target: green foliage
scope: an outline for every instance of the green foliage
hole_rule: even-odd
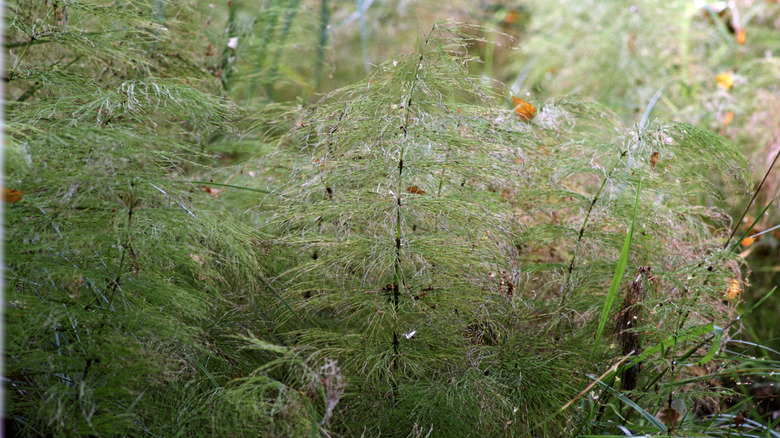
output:
[[[636,220],[636,210],[640,198],[641,188],[641,179],[637,186],[637,203],[635,206],[634,215],[619,257],[614,276],[612,278],[609,289],[606,296],[595,337],[594,348],[593,353],[600,340],[608,317],[612,310],[616,296],[624,275]]]
[[[136,435],[171,432],[179,417],[213,398],[208,387],[196,383],[206,372],[218,387],[234,376],[263,363],[264,358],[238,352],[243,344],[234,338],[244,324],[259,324],[256,274],[261,262],[252,230],[207,205],[207,195],[187,182],[183,172],[211,159],[201,152],[203,141],[213,135],[233,135],[242,112],[236,105],[214,94],[215,81],[183,52],[171,57],[171,51],[182,47],[175,21],[164,21],[160,2],[99,6],[85,2],[20,2],[8,5],[6,46],[12,49],[8,65],[5,113],[7,118],[6,185],[25,192],[22,199],[6,208],[5,370],[9,383],[6,387],[7,433],[21,436]],[[211,412],[199,410],[197,425],[210,424]]]
[[[766,297],[745,312],[737,301],[747,278],[722,198],[743,190],[750,178],[742,152],[746,139],[732,132],[740,148],[706,128],[730,134],[716,119],[697,119],[700,104],[717,114],[733,107],[750,112],[769,101],[752,126],[765,126],[771,118],[776,69],[772,58],[730,65],[728,60],[749,52],[732,41],[728,29],[680,6],[673,32],[645,26],[658,7],[639,1],[639,7],[570,5],[558,16],[543,15],[547,4],[529,1],[526,6],[457,4],[463,11],[524,39],[515,68],[495,42],[516,45],[511,37],[477,25],[438,22],[414,44],[412,53],[374,67],[369,63],[404,51],[406,35],[390,36],[393,23],[409,25],[423,3],[357,2],[355,10],[327,1],[270,0],[262,2],[123,1],[108,3],[61,1],[10,2],[7,12],[5,187],[25,191],[21,201],[6,204],[5,365],[8,433],[17,435],[244,436],[571,436],[601,434],[725,435],[740,429],[771,436],[767,402],[743,386],[745,375],[768,388],[778,369],[775,349],[735,339],[745,315],[765,310]],[[530,122],[511,110],[511,94],[530,86],[538,112]],[[676,110],[675,122],[624,123],[645,108],[645,116]],[[351,28],[359,32],[361,51],[340,59]],[[734,89],[717,89],[712,68],[733,73]],[[654,48],[662,74],[652,75],[641,53]],[[307,106],[303,99],[339,83],[350,83]],[[755,28],[748,37],[766,45],[774,36]],[[620,114],[569,92],[580,90],[614,108]],[[577,34],[576,48],[550,57]],[[693,69],[697,59],[706,60],[708,70]],[[745,22],[769,24],[748,13]],[[297,107],[273,103],[298,98]]]
[[[289,269],[279,272],[275,282],[295,311],[279,308],[279,328],[292,343],[317,347],[325,357],[336,357],[350,384],[339,407],[345,433],[426,430],[443,437],[469,430],[489,434],[524,434],[544,419],[547,431],[564,431],[566,420],[555,412],[580,389],[564,386],[553,396],[543,376],[555,376],[560,363],[552,359],[565,356],[569,372],[577,376],[594,369],[584,361],[591,347],[607,357],[616,354],[591,340],[626,232],[636,213],[636,236],[627,258],[629,279],[640,266],[647,266],[641,297],[622,307],[643,314],[625,333],[642,333],[634,353],[679,333],[678,342],[643,358],[645,369],[663,369],[680,351],[698,342],[697,336],[681,336],[709,320],[725,326],[736,309],[721,304],[731,277],[737,276],[737,257],[722,248],[724,214],[715,207],[701,208],[695,203],[704,195],[716,200],[716,175],[702,175],[702,164],[717,162],[725,180],[742,185],[746,180],[745,160],[731,144],[708,132],[687,124],[671,123],[626,129],[605,109],[573,99],[548,101],[530,124],[505,107],[505,90],[483,88],[469,78],[466,44],[474,37],[438,24],[412,54],[381,65],[365,81],[330,93],[305,112],[282,144],[278,159],[292,169],[270,232],[290,251]],[[518,362],[498,354],[523,339],[542,349]],[[495,378],[515,372],[528,377],[526,392]],[[491,408],[492,423],[467,414]],[[381,416],[359,414],[369,406],[381,406]],[[447,410],[459,405],[457,424]],[[534,412],[531,416],[514,417],[517,411]]]
[[[388,425],[405,417],[401,412],[420,400],[406,395],[402,388],[432,375],[457,376],[469,368],[469,351],[475,343],[466,336],[465,329],[484,320],[485,305],[490,303],[489,272],[505,265],[512,246],[500,195],[484,196],[486,186],[501,191],[520,182],[523,169],[514,162],[516,151],[501,148],[486,135],[498,112],[481,114],[482,108],[458,98],[452,90],[470,82],[465,71],[456,64],[462,61],[450,56],[443,45],[458,42],[432,36],[421,43],[420,52],[385,65],[368,81],[330,94],[311,109],[284,143],[300,156],[292,156],[290,185],[283,193],[286,203],[276,220],[282,241],[300,254],[284,284],[287,299],[308,319],[321,322],[323,329],[294,330],[302,343],[319,347],[324,355],[337,357],[351,384],[371,394],[384,394]],[[488,97],[471,85],[469,99],[478,102]],[[501,136],[527,142],[521,129]],[[451,397],[478,400],[471,394],[455,394]],[[438,391],[443,381],[432,382],[431,391]],[[474,391],[472,384],[464,385],[465,390]],[[404,406],[393,407],[402,398]]]
[[[752,0],[732,3],[675,1],[664,2],[636,1],[629,5],[617,2],[584,3],[575,0],[552,3],[544,1],[522,2],[529,18],[516,55],[495,66],[496,77],[510,84],[514,92],[526,91],[538,99],[576,92],[606,105],[624,120],[637,120],[653,101],[653,117],[687,123],[716,132],[729,140],[748,158],[752,172],[752,188],[756,187],[768,170],[780,143],[776,120],[780,119],[780,72],[776,48],[780,42],[780,6],[775,2]],[[780,235],[764,235],[763,240],[744,250],[751,267],[751,280],[741,297],[747,302],[754,302],[780,280],[780,274],[776,269]],[[725,210],[734,218],[745,212],[760,223],[759,228],[768,229],[775,225],[780,211],[777,204],[763,216],[757,215],[780,188],[780,174],[776,169],[768,174],[767,183],[758,195],[758,206],[748,210],[747,203],[750,197],[730,186],[717,186],[718,192],[731,205]],[[767,305],[753,321],[748,321],[745,335],[757,343],[779,338],[778,325],[761,322],[774,319],[780,308],[776,303]],[[725,83],[718,80],[720,74],[727,78]],[[735,226],[744,229],[750,221]],[[711,201],[703,199],[701,205],[710,205]]]

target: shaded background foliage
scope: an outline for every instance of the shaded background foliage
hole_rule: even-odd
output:
[[[723,245],[733,227],[750,225],[760,209],[753,207],[745,224],[730,224],[727,213],[738,216],[750,196],[741,152],[747,156],[757,183],[778,149],[778,4],[764,1],[732,1],[725,10],[688,2],[616,4],[534,1],[496,4],[361,1],[351,2],[280,0],[257,2],[122,1],[111,2],[45,1],[6,3],[5,185],[25,195],[5,208],[6,429],[20,435],[242,435],[449,436],[474,430],[491,435],[553,434],[607,431],[717,433],[722,425],[771,429],[777,394],[770,377],[777,368],[777,325],[749,323],[726,330],[717,361],[704,360],[713,323],[722,327],[777,284],[778,235],[770,233],[742,251],[752,270]],[[628,332],[641,334],[644,370],[631,401],[610,388],[584,395],[564,415],[554,415],[622,354],[603,339],[595,358],[589,358],[596,322],[631,219],[640,176],[644,182],[625,285],[635,278],[637,266],[653,267],[641,284],[641,326]],[[523,123],[511,110],[509,94],[531,101],[540,110],[532,123]],[[420,32],[441,17],[461,20],[442,34]],[[756,200],[766,206],[779,187],[775,171]],[[768,299],[756,311],[764,322],[776,319],[778,302]],[[776,225],[777,204],[757,219],[756,232]],[[714,168],[733,182],[728,184],[701,168]],[[662,120],[636,125],[648,111]],[[753,385],[738,384],[746,371],[752,373]]]

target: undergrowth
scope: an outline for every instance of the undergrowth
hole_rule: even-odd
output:
[[[632,125],[625,116],[561,87],[549,98],[527,97],[537,114],[516,111],[512,103],[519,81],[498,82],[508,52],[494,44],[516,45],[511,36],[480,26],[440,21],[418,39],[410,53],[375,66],[369,49],[368,2],[357,2],[357,16],[326,2],[267,1],[258,15],[240,0],[214,7],[181,1],[150,0],[96,4],[92,2],[12,2],[6,6],[6,71],[4,367],[6,433],[17,436],[196,436],[586,436],[591,434],[642,435],[777,436],[778,422],[769,415],[778,367],[777,350],[741,340],[742,319],[763,306],[773,289],[751,307],[739,305],[749,271],[739,247],[748,233],[729,217],[724,196],[749,190],[750,172],[740,148],[685,115],[669,122],[646,117]],[[349,68],[372,73],[307,104],[304,100],[342,79],[329,77],[328,46],[336,22],[360,28],[361,62]],[[539,27],[536,3],[508,22],[513,7],[480,9],[489,22],[517,34]],[[537,95],[552,89],[543,76],[563,67],[530,63],[525,72]],[[630,75],[602,90],[606,104],[642,85]],[[760,60],[746,66],[743,74],[768,78],[773,62]],[[668,107],[685,92],[681,87],[661,102]],[[549,46],[537,41],[522,52],[528,55]],[[302,96],[296,107],[273,103]],[[379,4],[375,10],[392,17],[393,7]],[[772,203],[759,191],[758,209]],[[698,31],[694,15],[682,15]]]

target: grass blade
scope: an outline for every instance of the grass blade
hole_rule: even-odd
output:
[[[607,295],[605,301],[598,327],[591,354],[592,359],[600,339],[610,311],[615,301],[620,284],[625,271],[626,266],[633,233],[634,226],[637,214],[641,190],[641,179],[637,188],[636,199],[632,221],[618,261],[614,275]]]
[[[273,194],[273,192],[268,190],[252,188],[248,187],[226,184],[212,182],[200,181],[192,181],[193,184],[211,185],[238,189],[240,190],[244,190],[262,193],[267,194]]]
[[[733,248],[736,250],[739,248],[739,244],[746,238],[747,238],[750,233],[758,222],[764,215],[770,207],[776,198],[772,198],[768,204],[763,208],[751,225],[747,228],[739,239],[735,241]],[[729,241],[725,244],[728,245]]]
[[[132,412],[135,407],[145,394],[146,390],[145,390],[140,394],[139,394],[126,410],[126,414],[128,415]]]
[[[623,357],[600,376],[591,383],[576,396],[565,404],[555,413],[547,417],[529,430],[531,432],[536,429],[545,425],[552,418],[566,410],[580,398],[591,390],[597,383],[601,383],[602,380],[615,373],[621,365],[633,355],[635,351],[632,351]]]
[[[209,379],[216,389],[220,389],[220,385],[217,381],[213,374],[209,372],[207,368],[202,364],[193,356],[187,353],[184,354],[189,358],[190,358],[199,370],[204,373],[208,379]]]
[[[698,363],[699,365],[703,365],[712,359],[715,355],[720,347],[721,342],[723,333],[723,328],[718,326],[713,326],[714,334],[714,338],[710,347],[707,353]]]
[[[664,339],[660,342],[652,347],[644,349],[641,354],[637,355],[626,367],[630,367],[642,361],[655,354],[672,347],[676,343],[680,343],[690,339],[694,339],[698,337],[714,331],[714,326],[710,323],[703,325],[690,328],[686,332],[677,335],[673,334]],[[704,344],[699,344],[688,354],[684,355],[677,359],[678,362],[683,360],[688,357]]]
[[[301,321],[305,320],[294,311],[294,310],[276,291],[263,277],[262,275],[258,275],[258,279],[262,282],[265,287],[273,293],[275,297],[281,301],[287,309]]]
[[[627,397],[603,382],[599,380],[598,384],[611,394],[635,410],[661,432],[667,432],[667,427],[654,416],[645,410]]]

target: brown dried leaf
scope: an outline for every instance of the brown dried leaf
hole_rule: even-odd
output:
[[[20,190],[5,188],[4,186],[2,189],[2,201],[9,203],[15,203],[21,200],[23,196],[24,192]]]

